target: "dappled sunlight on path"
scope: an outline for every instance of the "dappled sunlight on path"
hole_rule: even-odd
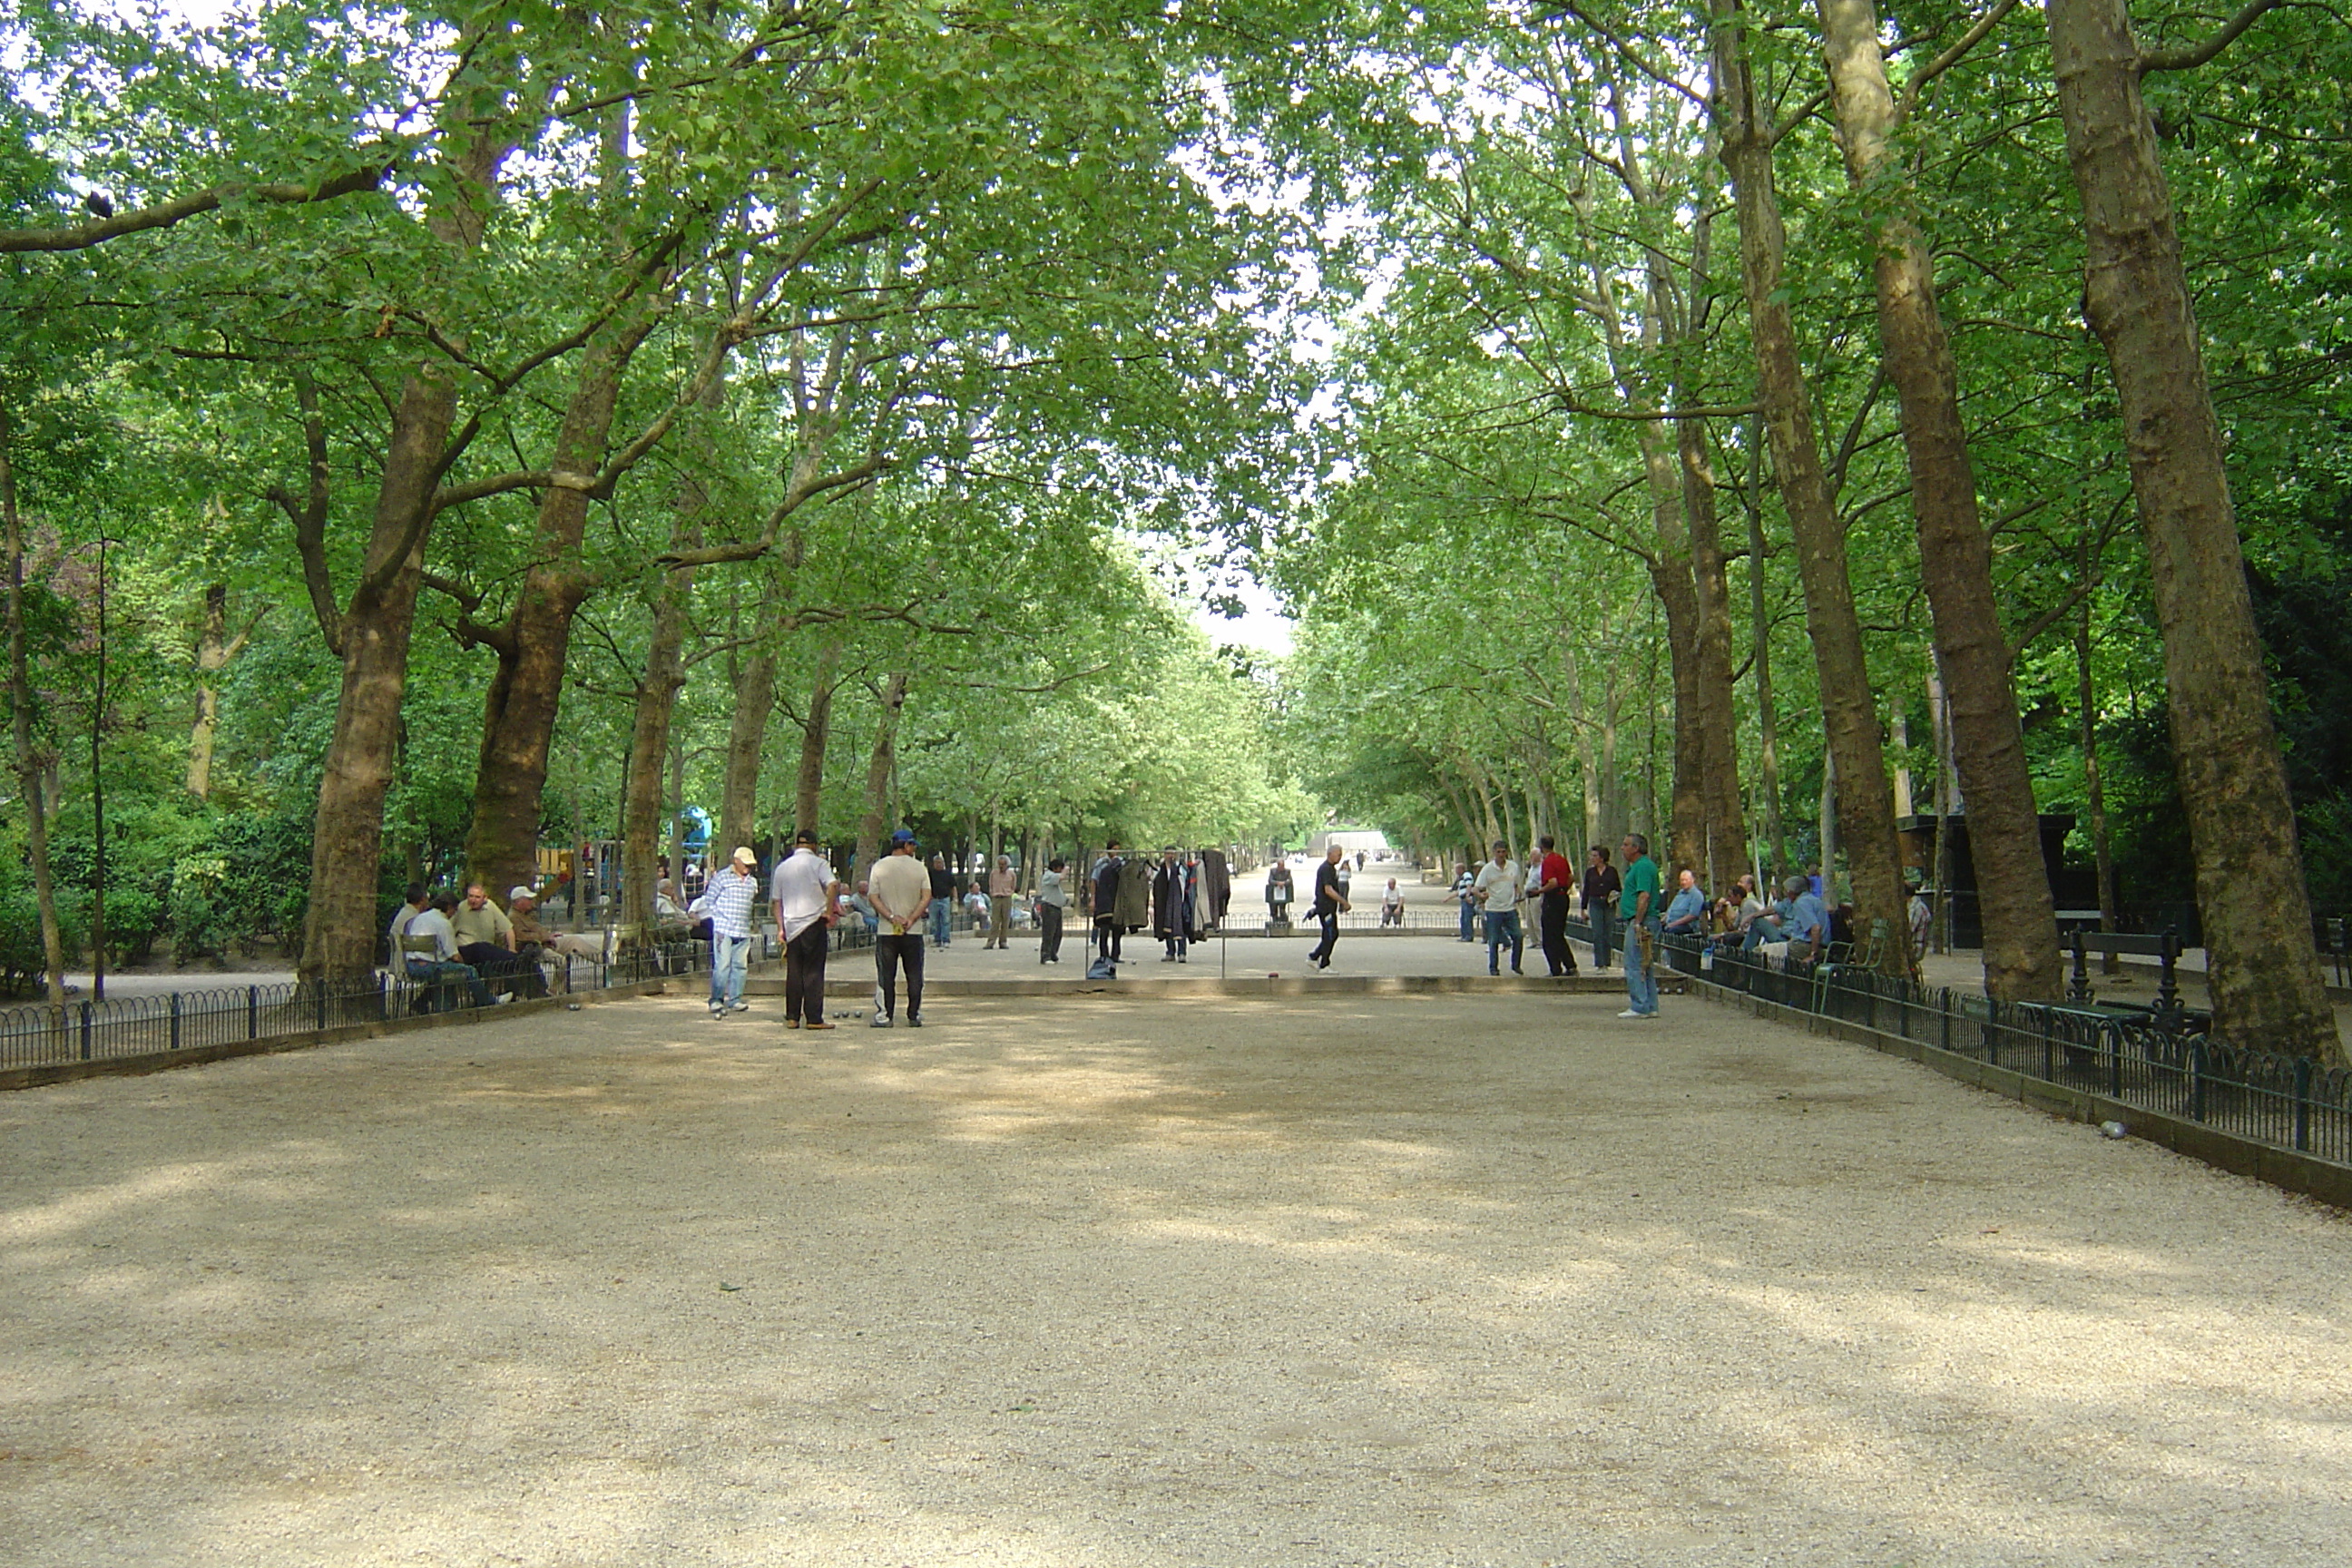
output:
[[[772,1008],[714,1023],[690,995],[0,1099],[0,1536],[42,1563],[707,1563],[1108,1564],[2284,1562],[2326,1560],[2352,1532],[2352,1223],[2137,1143],[2114,1144],[1887,1058],[1671,998],[1664,1024],[1619,1025],[1612,997],[1453,995],[1270,1001],[936,1000],[928,1029],[787,1034]]]

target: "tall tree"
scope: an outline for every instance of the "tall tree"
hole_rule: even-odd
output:
[[[2063,980],[2052,894],[2012,679],[2012,659],[1992,578],[1990,542],[1979,511],[1976,481],[1959,405],[1958,374],[1937,298],[1934,262],[1893,142],[1901,117],[1887,79],[1874,0],[1816,0],[1845,165],[1868,208],[1873,237],[1878,325],[1887,373],[1898,394],[1922,574],[1949,706],[1953,754],[1968,803],[1970,849],[1982,915],[1984,982],[1989,994],[2011,1001],[2057,1001]],[[1909,96],[1961,57],[2014,2],[2006,0],[1913,78]]]
[[[1796,545],[1831,758],[1834,761],[1837,828],[1851,868],[1857,916],[1866,931],[1885,934],[1882,966],[1897,974],[1913,969],[1894,825],[1892,794],[1848,565],[1844,526],[1831,500],[1788,299],[1782,286],[1786,241],[1773,171],[1776,129],[1765,120],[1750,68],[1747,18],[1740,0],[1712,0],[1715,100],[1722,158],[1731,175],[1740,234],[1742,268],[1765,426]]]
[[[2271,5],[2257,0],[2197,47],[2152,54],[2140,49],[2124,0],[2050,0],[2047,14],[2061,111],[2087,238],[2085,310],[2111,365],[2149,560],[2151,586],[2162,638],[2174,752],[2192,847],[2216,1031],[2231,1040],[2334,1062],[2345,1059],[2317,960],[2308,893],[2246,580],[2239,532],[2171,197],[2140,82],[2145,74],[2202,65]]]

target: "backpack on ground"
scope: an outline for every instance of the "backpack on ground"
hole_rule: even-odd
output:
[[[1086,978],[1089,980],[1116,980],[1116,963],[1107,956],[1098,956],[1089,963]]]

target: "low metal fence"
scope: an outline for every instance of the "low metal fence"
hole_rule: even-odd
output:
[[[472,1005],[472,985],[463,978],[423,982],[381,971],[368,982],[337,986],[300,981],[195,990],[95,1001],[86,999],[0,1009],[0,1069],[150,1057],[458,1010]],[[621,952],[608,963],[553,956],[539,968],[484,977],[487,986],[518,994],[576,994],[708,970],[708,943],[686,941]]]
[[[2352,1071],[2324,1067],[2310,1058],[2233,1046],[2207,1037],[2201,1016],[2177,1008],[2004,1003],[1969,991],[1927,987],[1864,969],[1781,963],[1725,944],[1711,948],[1698,939],[1667,937],[1661,956],[1670,969],[1768,1002],[1927,1045],[2031,1078],[2215,1128],[2237,1137],[2352,1164]]]

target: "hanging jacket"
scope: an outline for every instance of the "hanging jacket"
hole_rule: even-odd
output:
[[[1115,911],[1118,924],[1128,931],[1141,930],[1150,923],[1151,868],[1139,859],[1130,858],[1123,862],[1119,873]]]

